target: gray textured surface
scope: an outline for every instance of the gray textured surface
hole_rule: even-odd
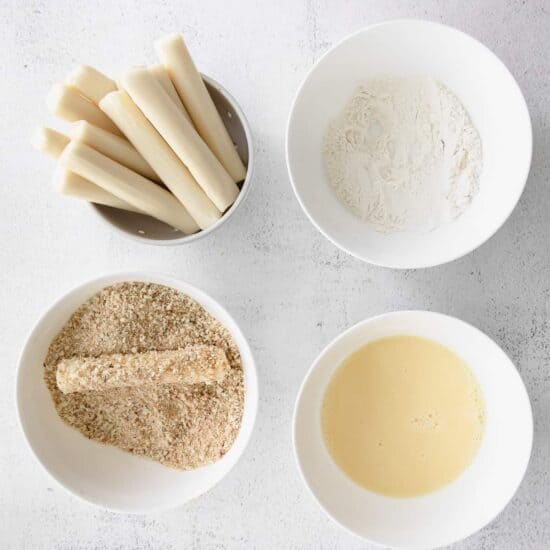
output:
[[[363,548],[361,541],[347,534],[323,515],[299,480],[291,451],[290,424],[295,394],[309,364],[328,341],[351,324],[373,314],[401,308],[427,308],[452,314],[471,322],[496,339],[518,365],[531,397],[535,418],[534,452],[527,475],[515,499],[491,525],[455,548],[464,549],[541,549],[550,547],[550,486],[549,303],[550,247],[549,241],[550,5],[543,1],[468,1],[272,2],[162,1],[126,2],[24,2],[5,0],[0,4],[0,99],[2,180],[0,322],[2,381],[0,385],[0,540],[3,548],[118,549],[143,548]],[[283,147],[286,119],[295,90],[308,69],[325,49],[352,31],[383,19],[408,16],[426,18],[454,25],[486,43],[509,66],[525,94],[533,121],[535,150],[530,178],[520,204],[502,230],[478,251],[449,265],[424,271],[396,272],[368,266],[341,253],[312,228],[292,195],[285,168]],[[122,516],[100,511],[79,502],[52,483],[32,459],[17,425],[12,397],[17,356],[34,321],[54,299],[78,283],[102,273],[125,269],[149,269],[172,273],[213,294],[236,316],[252,346],[260,369],[261,405],[253,441],[233,474],[206,496],[183,508],[152,517]],[[154,60],[152,42],[164,33],[183,30],[201,69],[218,79],[238,98],[253,127],[257,157],[256,178],[248,200],[223,229],[211,237],[184,248],[151,248],[129,242],[100,224],[88,207],[57,197],[48,185],[53,163],[30,150],[28,139],[34,126],[48,119],[43,99],[50,85],[62,79],[75,64],[87,62],[113,74],[128,65]]]

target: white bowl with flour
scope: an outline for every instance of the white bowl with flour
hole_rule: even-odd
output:
[[[180,280],[159,274],[140,272],[126,272],[106,276],[90,281],[76,288],[57,301],[42,317],[31,332],[21,356],[17,376],[16,399],[20,423],[33,454],[49,474],[62,486],[76,496],[90,503],[110,510],[128,513],[149,513],[181,505],[209,490],[228,474],[242,456],[252,433],[258,405],[258,389],[255,362],[246,339],[235,321],[221,305],[202,291]],[[150,282],[170,287],[194,299],[209,313],[227,328],[239,350],[243,369],[245,390],[243,416],[239,432],[229,451],[214,464],[187,471],[177,470],[129,453],[88,439],[60,419],[44,380],[44,361],[50,343],[75,310],[104,287],[126,281]]]
[[[465,255],[482,244],[501,227],[519,200],[529,172],[532,147],[531,123],[525,101],[515,80],[499,59],[483,45],[462,32],[440,24],[415,20],[396,20],[368,27],[347,38],[323,56],[307,76],[297,94],[288,123],[286,149],[290,179],[299,202],[314,225],[338,247],[366,262],[393,268],[417,268],[438,265]],[[346,107],[350,119],[369,117],[373,111],[396,132],[394,136],[374,136],[377,146],[388,137],[392,166],[389,174],[384,173],[389,163],[384,155],[376,157],[368,141],[373,134],[358,135],[353,125],[338,128],[346,141],[342,146],[369,152],[361,158],[355,150],[346,153],[356,164],[350,164],[338,150],[338,136],[332,136],[330,166],[327,171],[327,138],[330,127],[338,126]],[[432,200],[426,190],[438,185],[438,172],[443,164],[450,174],[465,163],[466,167],[455,180],[441,177],[442,200]],[[423,131],[423,123],[440,116],[441,154],[432,154],[431,148],[439,146],[439,136],[430,138],[430,129]],[[376,204],[377,187],[386,176],[383,208]],[[463,141],[456,146],[452,129],[459,118]],[[464,156],[457,158],[448,154],[450,147],[455,147]],[[411,196],[418,200],[408,211],[404,206]],[[411,105],[404,104],[403,99],[410,90]],[[398,148],[407,138],[412,148]],[[354,181],[365,183],[362,189],[353,186]],[[404,221],[399,216],[403,211],[411,218]],[[397,191],[388,192],[388,181]],[[420,99],[414,102],[414,94],[419,91]],[[369,132],[376,134],[377,128],[370,126]],[[419,124],[414,123],[417,108]]]

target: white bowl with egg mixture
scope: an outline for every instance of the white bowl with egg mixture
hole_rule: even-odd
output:
[[[341,526],[372,543],[402,549],[424,549],[445,546],[471,535],[495,518],[512,498],[526,471],[532,446],[533,424],[529,398],[519,374],[506,354],[485,334],[465,322],[441,314],[423,311],[404,311],[385,314],[360,322],[340,335],[323,350],[308,372],[298,394],[293,421],[293,440],[296,459],[304,482],[324,511]],[[443,345],[462,359],[474,375],[481,390],[485,412],[484,430],[480,446],[471,463],[455,480],[435,491],[421,496],[402,498],[383,496],[368,490],[352,481],[335,463],[326,447],[322,431],[321,416],[323,398],[335,371],[348,356],[366,344],[386,336],[410,335],[428,339]]]
[[[109,510],[127,513],[150,513],[181,505],[211,489],[228,474],[241,457],[251,436],[255,421],[258,403],[258,386],[255,362],[246,339],[234,319],[218,302],[192,285],[171,277],[147,272],[127,272],[106,276],[90,281],[74,289],[54,303],[34,327],[21,354],[17,375],[16,400],[20,425],[34,456],[56,482],[80,499]],[[174,469],[148,459],[139,457],[111,446],[92,441],[60,419],[44,380],[43,363],[52,340],[78,307],[103,288],[124,281],[148,282],[167,286],[191,297],[228,329],[240,352],[244,377],[245,395],[242,421],[238,434],[229,451],[214,464],[187,471]]]
[[[336,246],[360,259],[376,265],[402,269],[429,267],[449,262],[470,252],[485,242],[502,226],[519,200],[529,172],[532,148],[532,130],[526,103],[514,78],[499,59],[481,43],[458,30],[436,23],[417,20],[395,20],[371,26],[348,37],[325,54],[310,71],[297,93],[289,118],[286,141],[286,153],[290,179],[297,198],[312,223]],[[481,139],[483,165],[479,181],[479,190],[461,216],[428,232],[404,231],[378,232],[355,215],[339,201],[328,180],[322,158],[323,140],[329,124],[337,117],[360,84],[372,78],[427,76],[440,82],[450,90],[464,106]]]

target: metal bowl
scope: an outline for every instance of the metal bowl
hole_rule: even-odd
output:
[[[177,245],[189,243],[204,237],[215,231],[223,225],[237,209],[244,199],[249,189],[252,180],[253,170],[253,152],[250,128],[243,112],[233,97],[219,84],[209,77],[202,75],[207,88],[237,150],[241,159],[247,168],[247,172],[245,180],[239,184],[240,192],[236,200],[217,222],[205,230],[189,235],[184,235],[179,231],[156,219],[145,215],[126,211],[102,205],[91,204],[93,208],[100,218],[125,236],[140,242],[155,245]]]

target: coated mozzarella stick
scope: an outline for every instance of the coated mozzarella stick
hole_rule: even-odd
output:
[[[99,104],[100,100],[108,93],[117,89],[116,82],[111,79],[104,74],[90,66],[86,65],[80,65],[68,76],[67,83],[77,88],[82,94],[93,102]]]
[[[70,122],[81,120],[86,120],[91,123],[106,130],[121,136],[121,133],[111,120],[99,109],[99,107],[81,95],[75,87],[67,85],[55,85],[52,89],[48,97],[47,103],[49,108],[52,113]]]
[[[197,225],[180,202],[167,191],[156,184],[98,152],[81,142],[71,142],[65,149],[60,158],[61,164],[68,169],[91,181],[97,185],[145,213],[162,221],[180,230],[186,234],[193,233],[199,229]]]
[[[230,365],[222,348],[205,345],[191,345],[179,349],[163,351],[151,351],[129,354],[108,354],[95,357],[76,357],[62,360],[57,364],[56,379],[58,388],[64,393],[70,393],[86,391],[102,391],[114,388],[135,387],[147,384],[185,384],[189,385],[203,383],[210,384],[223,381],[230,369]]]
[[[74,173],[58,167],[54,176],[54,180],[55,186],[60,193],[66,195],[92,202],[109,206],[129,211],[139,212],[139,210],[104,190],[93,183],[81,177]],[[41,127],[36,132],[31,141],[36,148],[42,152],[47,154],[57,160],[61,155],[63,151],[70,141],[69,137],[55,130],[45,127]]]
[[[180,98],[164,66],[160,64],[148,66],[149,71],[155,77],[178,108],[191,124],[192,124],[191,118]]]
[[[243,181],[246,175],[246,170],[237,152],[226,128],[190,55],[182,36],[178,34],[172,34],[158,41],[155,46],[158,54],[178,92],[199,133],[218,159],[236,182]]]
[[[193,127],[181,113],[174,104],[161,86],[148,70],[137,68],[129,71],[123,75],[122,84],[132,99],[147,118],[193,175],[197,182],[220,211],[224,212],[235,200],[240,191],[233,180]]]
[[[104,205],[128,211],[142,213],[140,210],[75,173],[65,169],[59,165],[54,174],[54,184],[57,191],[61,194],[81,199],[92,203]]]
[[[103,154],[147,178],[158,181],[159,177],[143,157],[128,140],[117,135],[113,134],[86,121],[78,121],[72,124],[71,135],[72,139],[81,141]]]
[[[163,182],[185,207],[201,229],[205,229],[214,223],[221,217],[221,213],[196,182],[190,172],[138,108],[127,93],[123,91],[118,91],[109,93],[100,103],[100,107],[121,129],[136,148],[154,168]]]

